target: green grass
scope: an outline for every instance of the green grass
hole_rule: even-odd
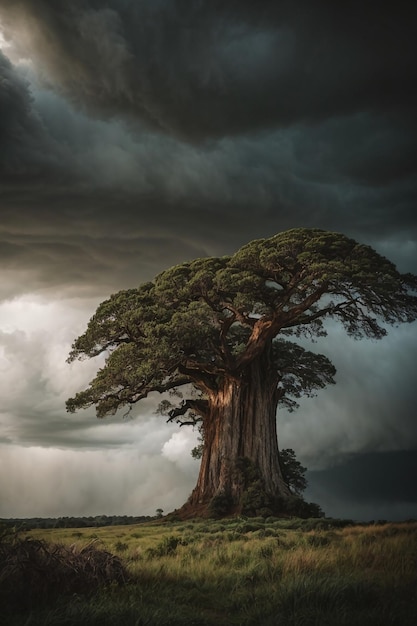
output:
[[[58,597],[47,605],[33,606],[31,610],[8,614],[5,623],[11,626],[60,626],[78,624],[103,626],[117,624],[125,626],[257,625],[372,626],[414,626],[417,622],[417,523],[390,524],[370,526],[343,526],[335,521],[333,525],[325,520],[283,520],[254,518],[210,521],[148,523],[139,525],[76,530],[72,529],[34,530],[28,534],[34,538],[67,545],[75,543],[81,548],[93,540],[103,549],[117,555],[127,567],[131,579],[125,584],[112,584],[95,592]]]

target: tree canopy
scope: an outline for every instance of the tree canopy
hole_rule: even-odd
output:
[[[136,403],[152,392],[171,392],[166,408],[177,421],[191,421],[203,415],[207,408],[204,396],[215,392],[223,375],[238,377],[272,342],[272,366],[275,372],[281,402],[293,409],[297,398],[333,381],[334,369],[326,357],[306,351],[289,339],[303,336],[314,337],[326,335],[324,321],[328,318],[339,320],[352,337],[382,338],[386,333],[386,326],[415,320],[417,316],[417,277],[409,274],[400,274],[392,263],[371,248],[341,234],[315,229],[292,229],[269,238],[252,241],[230,256],[202,258],[167,269],[153,280],[136,288],[118,292],[100,305],[88,325],[86,332],[74,342],[69,360],[106,354],[106,362],[88,388],[66,402],[69,411],[95,404],[99,418]],[[185,390],[186,400],[179,388]]]

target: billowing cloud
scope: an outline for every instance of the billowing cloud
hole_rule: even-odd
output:
[[[38,185],[46,175],[60,176],[60,158],[64,152],[59,144],[50,137],[34,107],[30,87],[23,74],[16,70],[0,49],[0,75],[1,81],[0,102],[0,141],[2,148],[0,155],[0,181],[7,187],[11,186],[20,178]]]
[[[163,444],[162,451],[162,455],[174,463],[181,469],[187,472],[188,474],[193,475],[198,465],[191,455],[191,450],[199,444],[198,435],[198,431],[195,429],[181,427],[181,431],[173,433],[170,439]]]

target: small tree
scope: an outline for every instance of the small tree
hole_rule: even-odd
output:
[[[330,318],[340,322],[351,337],[380,339],[386,335],[386,325],[414,321],[417,317],[417,276],[399,273],[393,264],[370,248],[340,234],[314,229],[293,229],[270,238],[253,241],[231,256],[198,259],[167,270],[138,288],[119,292],[101,304],[89,323],[86,332],[74,342],[69,360],[106,353],[106,362],[88,388],[66,402],[69,412],[95,404],[98,418],[114,413],[121,407],[134,405],[153,392],[164,394],[161,412],[180,424],[200,424],[204,435],[204,446],[197,484],[186,506],[189,514],[204,514],[214,497],[228,503],[229,511],[240,511],[245,500],[247,459],[258,477],[256,482],[265,495],[262,502],[277,513],[285,510],[285,500],[293,497],[280,467],[275,414],[279,404],[293,410],[300,395],[311,395],[334,380],[335,368],[325,356],[304,350],[300,345],[290,340],[303,336],[314,338],[326,335],[324,321]]]
[[[307,486],[307,481],[304,475],[307,470],[296,458],[294,450],[290,448],[280,450],[280,462],[282,474],[290,489],[295,495],[300,496]]]

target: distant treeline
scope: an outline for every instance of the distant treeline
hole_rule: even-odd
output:
[[[16,527],[27,530],[35,529],[62,528],[73,528],[96,527],[137,524],[151,521],[157,516],[120,516],[116,515],[112,516],[102,515],[97,516],[81,517],[38,518],[12,518],[4,519],[0,518],[0,526],[9,526]]]

